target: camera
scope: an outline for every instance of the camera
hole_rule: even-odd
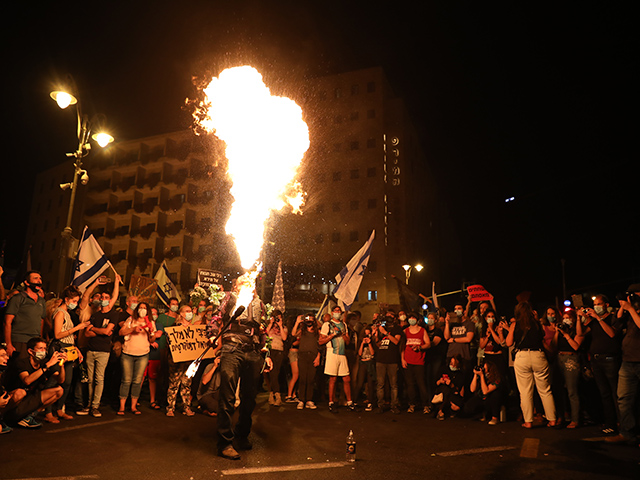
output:
[[[571,329],[571,326],[563,322],[559,324],[558,325],[558,329],[565,333],[569,333]]]
[[[473,367],[473,370],[476,372],[481,372],[483,369],[482,365],[477,365]]]

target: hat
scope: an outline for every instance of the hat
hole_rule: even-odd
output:
[[[627,292],[631,293],[635,293],[640,292],[640,283],[635,283],[637,284],[633,284],[628,287]]]

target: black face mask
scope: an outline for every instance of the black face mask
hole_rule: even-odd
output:
[[[40,283],[29,283],[28,286],[32,291],[36,292],[41,288],[42,284]]]
[[[0,364],[0,373],[5,371],[7,369],[7,365],[4,365]]]

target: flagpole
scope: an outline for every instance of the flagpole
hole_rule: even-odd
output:
[[[450,295],[463,292],[465,290],[458,290],[454,291],[448,292],[441,294],[434,295],[437,297],[447,296]],[[428,297],[420,293],[417,294],[425,300],[430,301],[431,301],[432,297]]]

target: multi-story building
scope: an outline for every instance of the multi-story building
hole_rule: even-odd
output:
[[[402,265],[423,261],[429,270],[431,258],[420,257],[420,252],[437,254],[431,232],[435,231],[435,185],[402,99],[395,97],[380,67],[309,80],[301,98],[294,98],[301,106],[310,129],[311,145],[300,168],[300,179],[308,199],[302,215],[274,215],[267,232],[264,251],[265,279],[260,291],[270,299],[271,284],[278,261],[283,261],[288,308],[312,308],[330,291],[334,277],[376,229],[376,236],[368,271],[364,276],[358,299],[352,308],[371,314],[381,303],[398,304],[398,290],[392,275],[405,279]],[[127,285],[132,274],[153,276],[162,260],[167,260],[174,282],[185,291],[193,286],[198,268],[214,268],[233,278],[241,268],[231,240],[223,231],[232,203],[221,144],[213,136],[198,137],[190,130],[114,144],[103,153],[94,152],[85,163],[92,180],[77,201],[80,214],[73,224],[76,237],[84,224],[88,225]],[[43,270],[44,280],[56,278],[56,242],[63,224],[51,222],[54,215],[44,211],[50,225],[42,227],[42,212],[33,210],[29,232],[34,266]],[[64,165],[38,175],[33,209],[58,203],[61,210],[68,205],[57,186],[71,167]]]

